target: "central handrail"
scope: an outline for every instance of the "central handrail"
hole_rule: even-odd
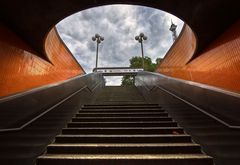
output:
[[[93,71],[94,72],[100,73],[104,76],[120,76],[129,75],[136,76],[138,72],[144,71],[143,70],[143,68],[139,68],[123,67],[100,67],[98,68],[94,68]]]

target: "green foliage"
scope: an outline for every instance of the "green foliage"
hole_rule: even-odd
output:
[[[156,64],[157,66],[161,63],[163,59],[161,58],[157,58],[156,60]]]
[[[150,57],[145,56],[144,59],[144,70],[147,71],[154,72],[159,63],[160,63],[162,59],[161,58],[157,58],[156,61],[156,63],[152,63],[152,61]],[[135,68],[142,68],[142,58],[138,56],[134,56],[136,57],[132,57],[129,61],[130,61],[130,67]],[[122,86],[129,85],[134,85],[134,78],[135,77],[131,76],[126,75],[128,76],[123,76],[122,80],[122,84],[121,84]]]
[[[134,84],[134,77],[129,75],[124,75],[126,76],[123,76],[122,80],[122,84],[120,85],[125,86],[133,86]]]

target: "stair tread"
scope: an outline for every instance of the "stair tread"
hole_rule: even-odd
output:
[[[88,130],[92,129],[105,130],[114,130],[125,129],[123,130],[136,129],[142,130],[146,129],[151,130],[149,129],[159,130],[163,130],[168,129],[172,130],[179,129],[184,129],[181,127],[101,127],[103,128],[99,127],[83,127],[79,128],[63,128],[63,130]]]
[[[99,115],[106,114],[168,114],[165,112],[97,112],[99,113],[94,113],[96,115],[97,114],[101,114]],[[85,112],[81,111],[83,112],[79,112],[75,114],[94,114],[90,112],[83,111]]]
[[[54,144],[50,144],[49,147],[174,147],[181,146],[186,147],[199,146],[199,144],[193,143],[73,143],[63,143],[57,144],[59,143],[52,143]]]
[[[115,127],[111,126],[109,127],[84,127],[78,128],[80,127],[64,128],[62,130],[62,134],[103,134],[144,134],[183,134],[184,132],[183,128],[179,127],[128,127]]]
[[[104,108],[109,109],[116,108],[116,109],[121,108],[125,108],[128,109],[126,108],[134,109],[138,108],[143,109],[151,108],[149,109],[155,108],[153,109],[157,108],[160,109],[163,107],[157,106],[144,106],[138,105],[140,106],[90,106],[80,108],[82,109],[106,109]]]
[[[126,108],[122,109],[116,109],[112,108],[114,109],[82,109],[77,112],[86,112],[90,113],[103,112],[119,112],[117,113],[121,112],[119,113],[128,112],[166,112],[162,109],[158,109],[160,108],[154,109],[138,109],[140,108],[132,109],[124,109]]]
[[[74,123],[74,124],[89,123],[89,124],[92,123],[96,124],[97,123],[121,123],[119,124],[124,123],[130,123],[128,124],[133,123],[177,123],[173,121],[125,121],[117,122],[119,121],[115,122],[87,122],[89,121],[85,122],[86,121],[82,122],[69,122],[68,124],[73,124]]]
[[[212,159],[211,157],[203,154],[45,154],[47,155],[40,156],[39,159]]]
[[[157,104],[148,104],[144,103],[140,104],[139,103],[137,104],[86,104],[82,107],[100,106],[160,106]]]
[[[122,116],[116,117],[104,117],[99,116],[95,117],[73,117],[73,119],[106,119],[104,118],[109,119],[115,118],[113,119],[118,118],[129,118],[133,119],[138,118],[136,119],[140,118],[144,118],[147,119],[145,118],[149,119],[162,118],[169,118],[171,118],[166,116],[166,117],[165,116],[155,117],[151,116],[153,117],[143,117],[145,116],[141,117],[133,117],[135,116],[131,117],[126,117],[128,116],[124,117],[120,117]]]
[[[105,108],[107,107],[103,108],[102,107],[100,108],[94,108],[90,107],[92,108],[83,108],[79,110],[82,111],[92,111],[90,110],[95,111],[104,110],[102,111],[107,110],[134,110],[132,111],[137,110],[147,110],[145,111],[152,110],[164,110],[160,107],[141,107],[143,108],[139,107],[125,107],[127,108],[123,107],[111,107]]]
[[[95,135],[64,135],[60,134],[62,135],[57,135],[57,137],[190,137],[189,135],[185,134],[178,134],[174,135],[172,134],[164,134],[158,135],[154,134],[148,135],[106,135],[102,134],[101,136],[101,134]]]

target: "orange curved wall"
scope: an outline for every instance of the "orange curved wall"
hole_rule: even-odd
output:
[[[62,42],[57,33],[56,29],[52,29],[49,34],[46,40],[45,48],[51,63],[42,59],[38,57],[31,47],[22,40],[15,34],[6,27],[0,23],[0,89],[0,97],[2,97],[10,95],[37,87],[65,80],[80,74],[83,74],[84,72],[80,65],[75,60],[72,55]]]
[[[158,69],[162,69],[171,67],[178,68],[184,66],[192,57],[196,48],[196,38],[194,34],[189,26],[185,24],[179,38],[177,40],[167,53],[164,59],[161,63],[161,68]]]
[[[174,77],[192,81],[206,84],[222,88],[232,91],[236,92],[240,92],[240,21],[238,21],[218,38],[214,42],[210,44],[208,48],[204,50],[204,51],[189,63],[181,67],[176,68],[174,63],[169,62],[168,66],[160,64],[156,71],[173,77]],[[178,44],[183,46],[187,45],[180,39]],[[186,56],[190,56],[187,53]],[[184,56],[184,54],[181,55]]]

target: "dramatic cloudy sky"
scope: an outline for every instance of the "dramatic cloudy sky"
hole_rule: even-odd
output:
[[[140,45],[134,38],[142,31],[149,39],[144,43],[144,49],[145,55],[151,57],[154,62],[157,57],[163,57],[172,44],[172,37],[169,28],[172,19],[175,24],[177,24],[177,33],[179,34],[183,25],[182,21],[170,14],[162,11],[151,8],[139,6],[121,5],[113,5],[109,6],[98,7],[85,10],[70,16],[60,22],[57,26],[58,31],[61,37],[75,57],[87,73],[90,73],[95,66],[96,52],[96,42],[93,42],[91,38],[96,33],[98,33],[106,39],[100,44],[99,51],[99,56],[98,67],[106,67],[129,66],[129,59],[134,56],[141,56]],[[109,85],[115,82],[119,80],[110,80]]]

